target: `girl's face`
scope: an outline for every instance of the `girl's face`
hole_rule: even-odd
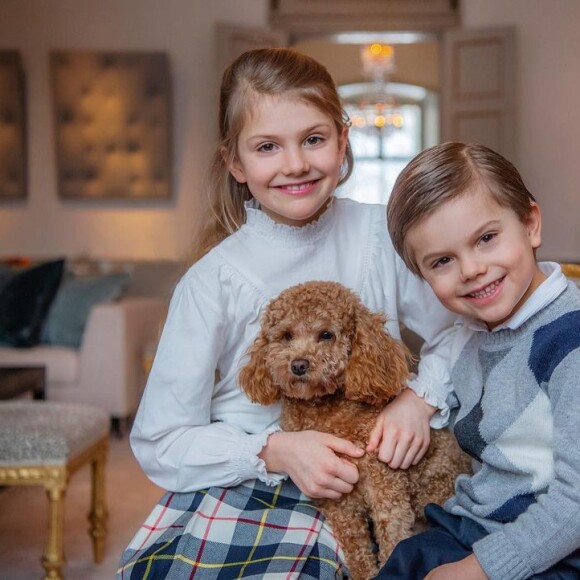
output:
[[[230,172],[239,183],[246,183],[252,195],[260,204],[262,210],[278,223],[296,226],[302,226],[316,220],[325,209],[337,185],[347,142],[347,128],[339,135],[331,117],[305,101],[295,97],[259,95],[237,140],[238,157],[230,166]]]
[[[513,210],[499,205],[489,192],[475,189],[444,204],[409,230],[406,241],[416,260],[421,273],[442,303],[451,311],[478,319],[486,323],[490,329],[503,323],[515,314],[546,277],[536,265],[534,251],[541,244],[541,220],[539,207],[534,203],[527,221],[523,223]]]

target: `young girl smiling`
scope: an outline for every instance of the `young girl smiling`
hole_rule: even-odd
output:
[[[393,249],[386,230],[385,208],[333,198],[334,189],[348,178],[353,166],[346,121],[334,83],[325,68],[311,58],[288,49],[259,49],[242,54],[226,71],[222,81],[219,118],[220,140],[212,168],[212,213],[208,218],[196,261],[176,287],[154,362],[131,435],[132,450],[151,480],[169,490],[126,550],[118,574],[123,578],[189,577],[199,570],[205,578],[281,575],[316,579],[340,577],[344,568],[341,551],[329,527],[307,497],[336,498],[351,491],[359,476],[350,458],[366,452],[348,441],[317,431],[285,433],[278,428],[279,407],[253,405],[240,390],[236,377],[247,349],[257,335],[263,306],[287,287],[309,280],[333,280],[355,290],[369,308],[387,313],[389,332],[399,339],[399,320],[425,339],[418,375],[408,389],[382,412],[369,446],[393,467],[406,467],[420,459],[429,443],[429,418],[435,423],[447,414],[446,399],[450,387],[447,360],[451,318],[437,303],[428,286],[410,274]]]

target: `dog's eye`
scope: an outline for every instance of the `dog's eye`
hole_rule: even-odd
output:
[[[293,338],[293,336],[291,332],[287,331],[285,331],[282,337],[284,341],[291,341]]]
[[[325,330],[326,331],[322,331],[319,335],[319,340],[322,341],[326,341],[331,340],[334,338],[334,334],[332,332]]]

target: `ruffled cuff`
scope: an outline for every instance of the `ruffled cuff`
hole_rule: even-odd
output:
[[[427,403],[437,409],[430,421],[430,426],[435,429],[440,429],[448,425],[450,414],[450,408],[447,399],[448,395],[447,391],[434,389],[432,385],[422,380],[419,376],[415,376],[408,381],[408,387],[412,389],[416,395],[420,397]]]
[[[280,427],[273,427],[268,430],[258,434],[248,435],[240,444],[240,448],[237,449],[233,461],[233,467],[240,476],[241,481],[253,479],[258,479],[268,485],[274,486],[287,478],[287,474],[273,472],[271,473],[267,472],[265,462],[258,455],[267,443],[269,435],[275,432],[280,431]]]
[[[492,580],[508,579],[513,580],[524,580],[534,574],[533,570],[519,557],[518,553],[505,534],[500,530],[489,535],[474,543],[473,550],[480,564],[489,578]]]

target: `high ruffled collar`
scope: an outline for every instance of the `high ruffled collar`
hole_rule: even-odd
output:
[[[246,230],[265,238],[272,244],[297,246],[310,244],[315,242],[326,235],[332,227],[335,208],[334,198],[332,198],[326,210],[317,220],[301,227],[277,223],[261,209],[256,200],[251,200],[245,203],[246,215],[246,223],[240,228],[242,232]]]

